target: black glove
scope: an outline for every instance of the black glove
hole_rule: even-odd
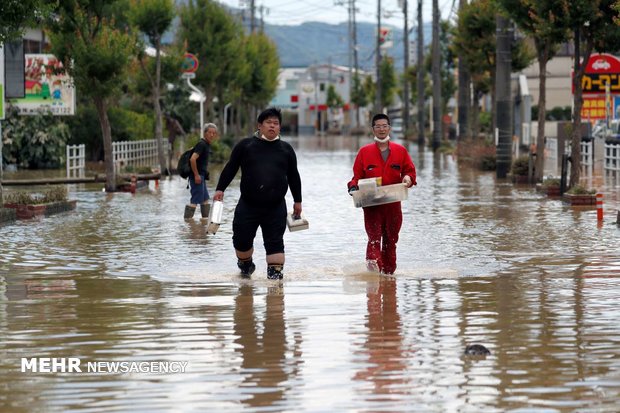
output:
[[[210,177],[210,173],[207,171],[206,170],[205,176],[205,180],[208,181],[209,181]]]
[[[359,190],[359,187],[354,185],[355,186],[351,186],[348,191],[349,195],[351,195],[352,196],[355,191]]]

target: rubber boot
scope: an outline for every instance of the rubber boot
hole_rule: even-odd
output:
[[[187,205],[185,206],[184,219],[189,219],[193,218],[196,208],[196,206]]]
[[[244,260],[238,259],[238,264],[237,262],[238,267],[241,271],[241,275],[244,277],[249,277],[255,270],[255,265],[253,262],[252,258],[251,258]]]
[[[201,215],[203,219],[208,219],[210,210],[210,204],[201,204],[200,207]]]
[[[283,275],[282,271],[283,269],[283,265],[277,264],[269,264],[267,270],[267,278],[270,279],[281,280],[283,279]]]

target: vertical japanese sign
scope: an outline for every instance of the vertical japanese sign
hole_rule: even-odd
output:
[[[20,115],[34,115],[40,113],[50,113],[54,115],[75,115],[75,90],[72,78],[63,72],[63,65],[55,56],[48,54],[25,54],[25,97],[9,100],[12,105],[18,108]]]
[[[4,70],[4,50],[2,44],[0,44],[0,120],[3,120],[5,117],[5,102],[4,81],[5,77]]]

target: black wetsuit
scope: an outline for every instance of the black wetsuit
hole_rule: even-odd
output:
[[[240,167],[241,171],[240,191],[241,195],[235,213],[233,224],[233,244],[238,251],[246,251],[252,248],[257,228],[261,227],[267,255],[284,252],[283,235],[286,228],[286,210],[285,196],[290,186],[294,202],[302,202],[300,177],[297,167],[296,155],[291,145],[281,140],[267,141],[256,136],[252,136],[241,141],[233,148],[230,159],[222,171],[216,189],[218,191],[224,191],[233,179]]]

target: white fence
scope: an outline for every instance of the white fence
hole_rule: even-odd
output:
[[[581,140],[581,166],[583,171],[588,175],[592,175],[594,163],[593,142],[592,140],[586,141]]]
[[[605,171],[609,171],[618,172],[620,171],[620,145],[615,144],[611,144],[605,143],[605,150],[604,167]]]
[[[67,178],[77,177],[81,178],[85,176],[85,144],[79,145],[66,145],[66,168]]]
[[[157,144],[155,139],[148,139],[150,140],[113,142],[113,158],[116,173],[129,166],[135,167],[140,166],[146,166],[159,165],[157,150]],[[164,154],[167,160],[170,143],[166,139],[162,139],[162,143],[164,150]]]

